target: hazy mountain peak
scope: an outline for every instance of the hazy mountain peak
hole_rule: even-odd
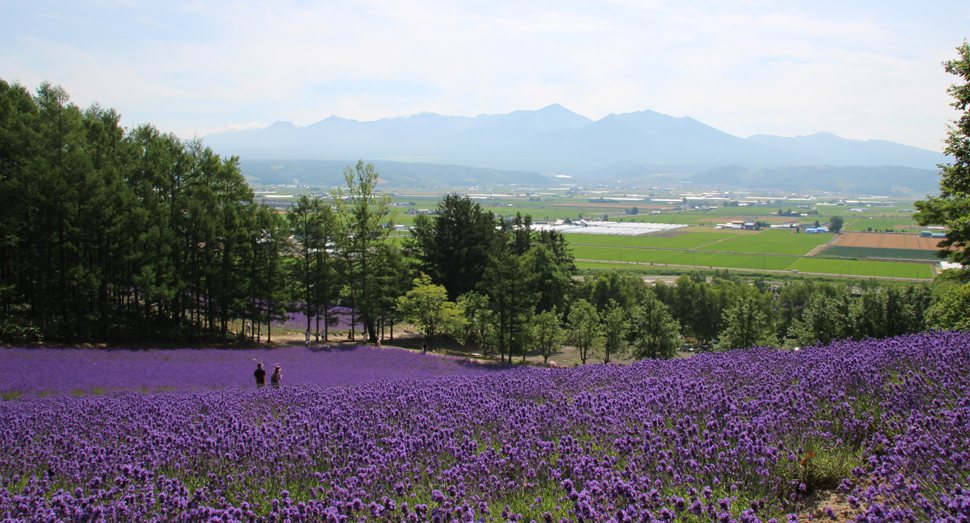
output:
[[[300,126],[293,122],[287,121],[277,121],[264,128],[267,129],[281,130],[288,129],[296,129],[300,127]]]
[[[618,165],[660,167],[688,172],[724,165],[735,165],[753,168],[820,165],[847,166],[895,165],[931,170],[946,158],[940,153],[880,140],[849,140],[824,131],[806,136],[786,137],[757,134],[742,140],[688,116],[676,117],[649,110],[607,115],[596,122],[555,102],[539,109],[473,117],[445,116],[430,112],[373,121],[360,121],[332,116],[304,128],[290,122],[277,122],[267,128],[244,131],[230,131],[208,135],[204,142],[219,153],[239,156],[246,160],[321,160],[422,158],[435,163],[540,172],[574,173],[615,171]]]

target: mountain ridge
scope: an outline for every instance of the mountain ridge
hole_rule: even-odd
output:
[[[688,174],[705,172],[721,166],[735,165],[758,170],[815,166],[868,167],[896,166],[930,171],[947,158],[941,153],[884,140],[850,140],[826,132],[790,137],[756,134],[742,139],[688,116],[676,117],[650,110],[611,114],[594,121],[555,103],[536,110],[519,110],[504,114],[481,114],[474,117],[443,115],[427,112],[366,122],[333,116],[303,127],[282,120],[264,128],[225,131],[204,136],[204,143],[220,154],[237,155],[246,160],[311,160],[334,161],[347,158],[362,158],[371,161],[418,157],[427,164],[475,167],[494,170],[569,175],[581,179],[609,171],[616,165],[663,169]]]

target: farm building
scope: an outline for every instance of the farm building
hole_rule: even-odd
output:
[[[664,232],[688,227],[684,224],[645,223],[629,222],[625,223],[606,221],[590,222],[583,220],[575,220],[570,224],[559,224],[547,223],[534,225],[533,229],[538,231],[545,230],[550,230],[565,233],[628,236],[638,236],[660,232]]]

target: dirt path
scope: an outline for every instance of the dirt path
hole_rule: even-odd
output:
[[[819,245],[815,247],[803,256],[815,256],[819,254],[827,248],[828,246],[833,245],[838,241],[839,235],[833,235],[825,244]]]
[[[841,522],[852,521],[861,511],[857,509],[853,509],[847,500],[847,496],[835,490],[821,490],[811,493],[804,501],[804,508],[798,514],[798,521],[834,521]]]

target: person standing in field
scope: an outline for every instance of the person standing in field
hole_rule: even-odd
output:
[[[266,373],[264,369],[262,363],[258,363],[257,368],[254,373],[255,378],[256,382],[256,387],[259,388],[265,386],[265,377]]]
[[[282,377],[281,370],[279,365],[277,365],[271,377],[271,386],[276,389],[278,389],[281,387],[281,383]]]
[[[427,342],[425,341],[423,341],[421,346],[422,350],[422,353],[425,354],[427,353]]]

